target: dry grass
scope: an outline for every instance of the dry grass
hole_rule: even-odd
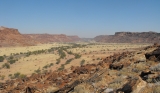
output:
[[[147,46],[149,45],[145,44],[97,44],[95,45],[88,45],[82,48],[76,48],[68,49],[68,51],[72,51],[74,53],[81,54],[81,58],[75,59],[70,62],[70,64],[65,65],[65,68],[69,68],[72,66],[80,66],[80,62],[85,59],[85,63],[84,64],[98,63],[101,59],[114,54],[114,53],[126,51],[132,51],[136,48],[139,48]],[[70,55],[65,52],[66,54],[66,58],[62,59],[61,60],[60,64],[56,64],[56,59],[60,58],[59,57],[59,55],[55,52],[56,53],[49,54],[45,54],[31,55],[28,57],[23,57],[20,59],[15,63],[10,65],[10,69],[8,69],[2,68],[0,71],[0,75],[4,75],[5,77],[5,79],[0,81],[3,81],[10,78],[7,76],[10,74],[15,74],[13,73],[20,72],[21,74],[30,75],[36,70],[40,68],[41,72],[44,66],[48,64],[53,63],[54,65],[49,68],[45,69],[46,70],[56,70],[69,59],[75,57],[72,55]],[[69,46],[72,44],[65,44],[55,43],[53,44],[44,44],[35,46],[21,47],[8,47],[0,48],[0,56],[2,56],[4,55],[8,56],[12,53],[16,53],[32,51],[45,49],[49,49],[52,47]],[[5,61],[0,63],[0,67],[5,63],[7,62],[6,59]]]

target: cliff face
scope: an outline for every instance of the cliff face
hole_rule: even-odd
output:
[[[11,28],[1,27],[0,28],[0,46],[20,46],[33,45],[35,42],[34,41],[27,38],[23,37],[24,36],[20,34],[18,30],[18,29]]]
[[[18,29],[11,28],[1,27],[0,28],[0,47],[5,46],[3,47],[8,46],[25,46],[34,45],[39,43],[43,43],[58,42],[73,42],[78,41],[81,39],[77,36],[67,36],[64,34],[53,34],[55,35],[49,34],[23,34],[19,33]]]
[[[101,35],[94,38],[95,41],[99,42],[114,43],[157,43],[155,42],[160,43],[160,33],[152,32],[116,32],[115,35]]]

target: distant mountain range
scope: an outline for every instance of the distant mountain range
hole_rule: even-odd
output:
[[[148,32],[116,32],[115,35],[101,35],[97,36],[94,38],[80,38],[77,36],[68,36],[64,34],[21,34],[18,30],[18,29],[4,27],[0,27],[0,47],[3,46],[26,46],[46,43],[57,42],[75,42],[79,41],[86,42],[95,42],[112,43],[160,43],[160,33],[150,31]]]

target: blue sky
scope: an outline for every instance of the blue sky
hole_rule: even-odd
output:
[[[98,35],[110,35],[120,31],[130,31],[135,32],[150,31],[160,32],[160,0],[0,0],[0,26],[4,26],[13,28],[17,28],[22,33],[43,33],[58,34],[77,35],[81,37],[94,37]]]

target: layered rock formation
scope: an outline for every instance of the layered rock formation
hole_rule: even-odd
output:
[[[58,42],[73,42],[78,41],[81,39],[77,36],[67,36],[63,34],[51,35],[53,34],[23,34],[19,33],[18,29],[11,28],[1,27],[0,28],[0,47],[5,46],[3,47],[8,46],[24,46],[33,45],[41,43],[45,43]]]
[[[0,46],[20,46],[33,45],[37,42],[28,38],[26,38],[22,35],[19,33],[18,29],[11,28],[1,27],[0,28]]]
[[[115,54],[111,56],[105,58],[97,64],[90,64],[74,67],[76,66],[72,66],[70,69],[66,69],[61,71],[57,71],[49,72],[42,74],[34,74],[31,76],[26,78],[7,81],[5,83],[1,83],[0,86],[0,92],[5,93],[158,93],[160,92],[159,87],[160,89],[159,81],[160,83],[160,72],[159,74],[160,68],[159,70],[160,64],[160,46],[155,44],[154,46],[150,46],[138,51],[132,52],[125,52],[121,54]]]
[[[101,35],[94,38],[95,41],[99,42],[114,43],[157,43],[155,42],[160,43],[160,33],[158,33],[150,31],[151,32],[116,32],[115,35]]]

